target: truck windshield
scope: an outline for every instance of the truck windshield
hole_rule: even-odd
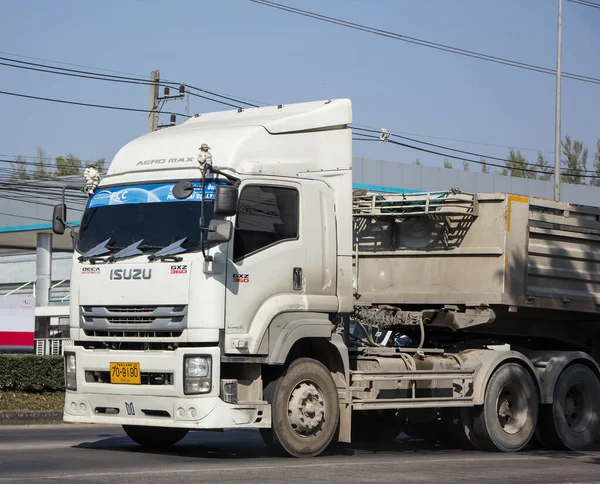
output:
[[[198,250],[200,238],[200,216],[202,183],[193,181],[194,193],[185,200],[177,200],[171,193],[175,183],[148,184],[107,187],[98,189],[89,201],[82,219],[77,248],[79,252],[84,253],[109,238],[108,248],[123,248],[143,239],[140,249],[160,249],[180,239],[186,238],[182,246],[190,250]],[[206,228],[213,216],[213,212],[216,182],[207,181],[205,192],[204,218]],[[207,230],[204,235],[206,241]]]

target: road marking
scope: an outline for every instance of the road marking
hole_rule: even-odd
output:
[[[18,451],[23,450],[46,449],[50,449],[70,447],[72,446],[79,445],[82,441],[75,441],[71,442],[59,442],[44,444],[29,444],[25,445],[5,444],[0,444],[0,451]]]
[[[140,470],[121,472],[85,472],[70,474],[60,474],[51,476],[45,475],[23,475],[16,477],[0,478],[0,482],[12,482],[38,479],[42,477],[46,480],[75,479],[105,478],[112,477],[170,475],[179,474],[202,473],[229,472],[258,471],[315,468],[335,467],[341,465],[346,466],[363,466],[368,465],[363,459],[352,461],[336,459],[335,461],[326,463],[309,463],[282,465],[280,460],[274,465],[241,466],[213,467],[197,467],[186,469],[178,469]],[[551,456],[540,456],[488,457],[480,458],[471,456],[467,458],[447,458],[427,459],[427,458],[404,460],[400,458],[373,461],[378,465],[390,465],[403,466],[411,464],[434,464],[458,462],[504,462],[525,461],[556,460]]]

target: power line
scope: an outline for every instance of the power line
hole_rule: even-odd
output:
[[[65,76],[72,77],[90,79],[121,83],[143,85],[150,85],[150,81],[141,81],[104,77],[93,75],[78,74],[70,72],[62,72],[46,69],[27,66],[16,65],[5,62],[0,62],[0,65],[15,68],[33,71]],[[9,60],[3,57],[0,57],[3,60]],[[51,69],[59,69],[53,67]],[[13,61],[16,62],[23,62],[21,61]]]
[[[190,95],[200,98],[209,100],[214,101],[214,100],[202,95],[198,94],[194,92],[188,91]],[[225,105],[239,109],[241,109],[241,106],[228,103],[224,101],[217,101],[221,104]],[[259,106],[255,106],[253,107],[257,107]]]
[[[133,76],[133,79],[140,79],[149,82],[143,75],[134,73],[107,69],[84,65],[64,62],[51,59],[28,56],[7,52],[0,51],[0,54],[15,57],[52,63],[82,68],[119,74],[123,74],[129,76]],[[250,101],[256,105],[265,104],[265,103],[245,98],[237,97],[239,98],[234,100],[255,107],[253,104],[245,102]],[[235,99],[228,94],[211,91],[215,96],[219,96],[225,99],[231,97],[230,101]],[[168,79],[164,79],[160,82],[166,83],[170,83],[171,85],[180,84],[188,85],[185,83],[179,83]],[[52,67],[56,69],[62,69],[58,67]],[[94,73],[97,75],[103,75],[100,73]]]
[[[389,139],[385,142],[414,150],[437,155],[461,161],[494,167],[530,173],[538,173],[548,175],[552,175],[551,171],[538,170],[527,168],[513,168],[502,165],[456,156],[415,146],[405,143],[404,143]],[[600,175],[590,175],[580,174],[579,169],[577,172],[569,173],[562,171],[561,175],[585,178],[596,179],[600,178]],[[360,138],[356,137],[351,138],[355,141],[381,141],[380,138],[372,135],[359,133]],[[525,167],[531,164],[525,163]]]
[[[34,66],[38,66],[51,69],[60,69],[68,72],[68,73],[49,71],[42,69],[20,66],[15,66],[0,62],[0,65],[4,65],[49,73],[86,78],[135,84],[150,85],[152,81],[135,77],[111,76],[104,74],[78,70],[68,69],[36,63],[21,61],[0,56],[0,60],[7,60],[11,62],[18,62]],[[409,133],[401,133],[403,134],[443,140],[502,147],[518,149],[524,151],[536,151],[548,153],[554,153],[551,151],[528,148],[513,147],[506,145],[502,145],[465,140]],[[197,94],[193,92],[189,92],[190,95],[211,101],[218,102],[213,99]],[[160,85],[171,84],[177,84],[173,81],[166,81],[162,80]],[[221,103],[234,108],[240,108],[240,106],[228,103],[221,102]],[[229,99],[238,102],[245,102],[235,98],[223,97],[225,99]],[[62,64],[86,67],[75,64],[70,64],[64,63]],[[51,62],[62,63],[58,61],[47,61]],[[43,60],[45,59],[34,58],[33,59]],[[105,77],[95,77],[97,76],[107,76]],[[85,162],[91,160],[81,160]],[[111,72],[120,72],[118,71],[108,71]],[[11,156],[9,155],[0,155],[1,156]],[[93,74],[89,76],[86,74]]]
[[[29,159],[36,160],[40,160],[39,156],[26,155],[0,154],[0,157],[9,158],[15,158],[20,157],[26,159],[16,163],[24,163],[25,165],[38,166],[40,165],[36,162],[29,162],[25,160]],[[66,155],[57,155],[56,157],[46,156],[42,158],[45,161],[49,161],[54,162],[56,158],[61,157],[66,158]],[[97,163],[100,158],[94,160],[88,159],[84,159],[76,158],[81,162]],[[9,163],[13,163],[17,160],[8,160],[0,158],[0,163],[4,162]]]
[[[0,211],[0,215],[15,217],[21,219],[29,219],[39,221],[48,222],[48,219],[44,219],[39,217],[35,217],[27,216],[19,214],[19,215],[9,213],[1,212]]]
[[[448,147],[423,141],[393,133],[390,132],[390,136],[398,137],[399,138],[433,147],[444,149],[455,152],[474,156],[478,156],[483,158],[496,160],[501,161],[506,161],[506,159],[488,155],[484,155],[479,153],[471,152]],[[381,130],[369,129],[353,127],[353,129],[367,132],[372,133],[381,133]]]
[[[464,161],[489,166],[501,168],[507,168],[506,166],[497,164],[484,162],[476,160],[472,160],[464,157],[460,157],[439,152],[418,147],[388,139],[386,142],[392,144],[401,146],[418,151],[441,156],[461,161]],[[353,137],[353,141],[381,141],[378,137],[366,135],[361,135],[362,138]],[[548,174],[547,172],[541,170],[523,169],[519,169],[519,171]]]
[[[5,195],[0,195],[0,199],[22,202],[20,203],[26,203],[33,204],[37,206],[45,206],[52,207],[57,204],[51,203],[45,203],[44,201],[28,199],[16,199],[12,197]],[[68,203],[67,206],[72,210],[81,211],[82,209],[75,206],[71,202],[70,206]]]
[[[443,44],[425,40],[348,21],[288,6],[267,0],[248,0],[254,3],[264,6],[277,9],[298,15],[349,28],[417,45],[477,59],[518,68],[542,73],[555,76],[557,72],[552,69],[531,64],[469,50],[458,48]],[[566,72],[562,72],[562,76],[572,79],[595,84],[600,84],[600,78],[590,77]]]
[[[467,155],[473,156],[477,156],[481,158],[495,160],[504,162],[509,161],[507,159],[479,153],[462,150],[457,149],[437,144],[430,143],[416,139],[389,132],[390,136],[425,145]],[[597,172],[594,170],[565,170],[573,173],[564,173],[571,176],[581,176],[578,174],[588,172],[593,173]],[[376,133],[381,134],[381,130],[361,128],[354,126],[353,129],[370,133]],[[540,167],[536,164],[527,162],[523,165],[528,166]],[[490,163],[484,162],[487,166]]]
[[[130,84],[152,85],[152,81],[143,78],[137,77],[120,76],[95,72],[64,68],[43,64],[23,61],[0,56],[0,60],[2,60],[14,63],[25,64],[26,66],[21,66],[5,63],[0,64],[11,67],[25,69],[47,73],[83,78]],[[173,81],[162,80],[159,84],[163,86],[168,85],[172,87],[182,85],[199,92],[223,99],[247,105],[251,107],[258,107],[258,105],[228,96],[187,84]],[[238,108],[241,106],[235,106],[217,99],[195,95],[198,97],[217,103]],[[36,67],[25,67],[27,66],[34,66]]]
[[[569,1],[573,3],[574,3],[586,6],[600,9],[600,4],[595,3],[590,1],[582,0],[567,0]]]
[[[64,183],[60,183],[55,179],[34,179],[30,179],[13,181],[4,181],[0,182],[0,189],[14,189],[16,186],[20,190],[14,193],[17,196],[30,192],[41,197],[49,195],[62,195],[63,188],[65,192],[65,196],[70,197],[80,198],[84,184],[82,180],[81,188],[77,185],[78,188],[73,188],[73,184],[68,185]]]
[[[137,76],[138,74],[128,72],[112,70],[90,66],[70,63],[43,58],[29,56],[0,51],[0,54],[5,55],[9,55],[15,57],[54,63],[64,65],[75,67],[79,67],[89,69],[93,69],[106,72],[110,72],[118,74],[124,74],[128,75]]]
[[[29,198],[47,199],[52,198],[62,199],[63,188],[65,188],[65,197],[78,203],[84,203],[83,194],[83,183],[81,189],[74,190],[70,189],[68,190],[63,186],[50,186],[42,182],[45,180],[38,180],[38,184],[34,182],[37,180],[32,180],[33,184],[21,181],[13,182],[8,182],[4,181],[0,182],[0,192],[7,192],[17,199],[24,197]]]
[[[492,143],[475,141],[444,137],[420,134],[405,132],[398,130],[392,130],[396,133],[411,136],[416,136],[424,138],[437,139],[446,141],[450,141],[463,143],[506,148],[510,148],[522,151],[528,151],[546,153],[552,154],[555,152],[553,151],[536,149],[532,148],[528,148]],[[361,127],[375,129],[371,126],[353,123],[351,127]]]
[[[151,111],[143,109],[133,108],[129,108],[117,106],[102,105],[96,104],[86,103],[64,100],[22,94],[3,91],[0,91],[0,94],[31,99],[46,101],[65,104],[99,108],[107,109],[124,111],[137,112],[150,113]],[[180,113],[171,113],[184,117],[191,117]]]

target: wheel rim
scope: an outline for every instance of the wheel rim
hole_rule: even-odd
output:
[[[576,432],[582,432],[586,430],[591,420],[590,403],[591,400],[586,386],[582,384],[575,384],[570,387],[566,393],[563,405],[563,409],[565,420],[571,431]]]
[[[497,417],[501,427],[507,434],[515,434],[521,430],[527,422],[528,414],[528,404],[526,396],[519,384],[515,382],[509,382],[504,385],[499,393],[497,401]]]
[[[325,418],[325,401],[320,388],[315,382],[309,381],[302,381],[296,385],[292,391],[288,400],[288,419],[291,426],[295,433],[303,437],[312,437],[319,433],[322,429]]]

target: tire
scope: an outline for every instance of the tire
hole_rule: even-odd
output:
[[[271,405],[272,429],[262,429],[260,433],[271,451],[282,450],[293,457],[307,457],[319,455],[325,451],[332,441],[338,428],[339,416],[339,405],[337,389],[328,369],[318,361],[308,358],[300,358],[292,363],[280,378],[271,383],[265,388],[264,397]]]
[[[476,418],[480,417],[483,412],[483,405],[469,407],[460,409],[458,417],[452,422],[455,424],[457,431],[457,441],[466,449],[485,450],[485,446],[482,440],[482,437],[476,433],[474,423]]]
[[[260,435],[270,454],[275,455],[283,455],[284,451],[274,435],[272,427],[270,428],[263,428],[259,429]],[[272,405],[276,387],[279,382],[279,379],[272,381],[267,385],[263,391],[263,399]]]
[[[387,443],[392,441],[402,432],[403,420],[396,416],[396,411],[384,411],[354,411],[352,414],[352,442],[375,443]]]
[[[525,368],[516,363],[507,363],[497,369],[488,382],[485,394],[483,407],[479,413],[474,415],[472,424],[473,434],[473,442],[484,450],[492,451],[513,452],[521,450],[528,444],[534,433],[538,415],[538,398],[536,386],[532,378]]]
[[[188,431],[187,429],[156,427],[142,426],[122,425],[123,428],[128,437],[138,444],[147,447],[157,448],[168,447],[175,444],[181,440],[187,435]]]
[[[600,435],[600,381],[591,369],[581,364],[574,364],[563,371],[557,381],[553,394],[553,404],[541,405],[537,435],[539,440],[548,448],[556,449],[584,450],[594,444],[595,439]]]

